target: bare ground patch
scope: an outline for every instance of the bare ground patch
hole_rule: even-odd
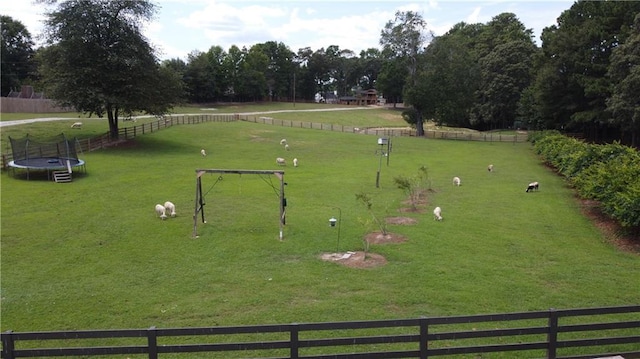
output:
[[[333,262],[351,268],[372,268],[385,265],[387,261],[385,257],[379,254],[361,251],[347,251],[349,252],[329,253],[325,253],[321,255],[321,260]],[[370,244],[400,243],[408,240],[404,236],[388,232],[384,234],[380,232],[373,232],[365,235],[365,240]]]
[[[335,253],[326,253],[321,255],[321,260],[333,262],[351,268],[373,268],[385,265],[388,262],[384,256],[374,253],[366,253],[363,251],[353,251],[355,252]]]
[[[407,217],[386,217],[385,220],[387,224],[400,225],[412,225],[417,223],[417,220],[413,218]]]
[[[601,232],[606,239],[618,248],[622,250],[640,255],[640,229],[630,230],[626,230],[619,225],[616,221],[612,219],[602,212],[599,202],[591,200],[578,199],[583,214],[590,219]]]

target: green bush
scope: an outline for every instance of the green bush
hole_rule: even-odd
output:
[[[540,155],[547,164],[552,166],[572,184],[581,197],[600,201],[604,212],[626,227],[636,227],[640,225],[640,156],[637,151],[629,147],[616,143],[602,145],[588,144],[582,141],[564,136],[556,132],[542,132],[530,139],[534,144],[535,152]]]

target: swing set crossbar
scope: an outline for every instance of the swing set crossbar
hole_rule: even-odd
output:
[[[279,224],[280,224],[279,239],[283,241],[283,228],[286,222],[285,215],[285,210],[286,202],[284,192],[284,171],[280,170],[255,170],[233,169],[196,169],[196,192],[194,216],[193,237],[197,239],[197,230],[198,214],[200,214],[203,223],[206,223],[204,212],[204,195],[202,189],[202,176],[207,173],[228,174],[240,174],[275,175],[280,181],[279,205],[280,209]]]
[[[234,174],[265,174],[269,175],[271,174],[276,175],[281,174],[279,175],[284,175],[284,171],[280,170],[255,170],[233,169],[196,169],[197,176],[199,177],[207,173],[218,173],[227,174],[225,173]]]

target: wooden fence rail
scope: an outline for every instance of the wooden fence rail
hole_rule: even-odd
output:
[[[264,116],[240,116],[241,120],[257,123],[286,127],[314,129],[363,134],[367,135],[388,136],[416,136],[416,129],[400,128],[359,127],[324,123],[317,123],[301,121],[276,119]],[[452,131],[430,130],[425,130],[424,138],[480,141],[489,142],[527,142],[527,134],[504,134],[488,132],[487,133],[475,132]]]
[[[522,357],[521,352],[527,351],[538,357],[553,359],[582,359],[618,355],[627,359],[640,358],[640,305],[480,315],[388,320],[294,324],[164,329],[152,327],[145,329],[33,332],[18,332],[6,331],[2,333],[2,358],[77,356],[143,355],[151,359],[159,358],[160,354],[179,353],[206,353],[207,358],[217,357],[222,358],[239,355],[255,358],[314,358],[426,358],[467,354],[511,352],[510,357]]]
[[[208,122],[229,122],[241,120],[256,123],[267,124],[286,127],[292,127],[323,130],[381,136],[416,136],[415,129],[399,128],[363,128],[341,125],[288,120],[277,120],[270,117],[260,116],[251,116],[236,114],[204,114],[200,115],[171,115],[160,118],[155,121],[119,128],[119,140],[129,140],[143,134],[150,133],[176,125],[191,124],[198,124]],[[524,142],[528,139],[525,134],[515,135],[508,135],[488,133],[469,133],[458,131],[430,131],[425,131],[425,138],[501,142]],[[118,144],[111,140],[109,134],[107,133],[93,138],[79,139],[77,151],[88,152]],[[13,157],[8,149],[0,155],[2,169],[6,169]]]

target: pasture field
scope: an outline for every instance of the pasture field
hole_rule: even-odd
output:
[[[405,137],[392,138],[393,148],[388,165],[382,161],[379,189],[374,185],[380,160],[375,136],[273,126],[244,122],[180,125],[139,137],[127,145],[82,154],[87,171],[65,184],[16,178],[4,171],[1,189],[1,330],[26,331],[81,329],[189,327],[408,318],[638,304],[640,258],[615,248],[581,213],[579,202],[563,180],[541,164],[528,143],[494,143],[434,140]],[[416,225],[388,225],[388,231],[406,236],[404,243],[371,245],[369,251],[386,257],[387,265],[359,270],[320,260],[323,253],[363,250],[363,236],[378,228],[371,226],[371,215],[355,196],[358,192],[371,195],[374,213],[380,217],[407,216],[418,220]],[[228,169],[285,170],[287,217],[283,241],[278,240],[278,181],[274,176],[206,174],[203,178],[206,224],[198,223],[198,238],[192,238],[196,169]],[[427,167],[432,189],[423,212],[403,212],[407,195],[394,184],[394,176],[417,176],[419,166]],[[169,200],[176,204],[178,216],[162,222],[154,213],[154,205]],[[534,180],[541,183],[539,192],[525,193],[526,184]],[[444,220],[436,223],[431,212],[436,205],[442,207]],[[340,217],[340,233],[327,222],[331,217]],[[275,157],[287,158],[287,167],[276,166]],[[279,139],[286,138],[292,150],[284,151]],[[460,188],[451,184],[453,175],[463,179]],[[301,163],[296,169],[290,162],[295,156]],[[206,148],[208,157],[199,156],[200,148]],[[485,169],[492,162],[495,172]],[[54,126],[50,123],[26,126]]]

